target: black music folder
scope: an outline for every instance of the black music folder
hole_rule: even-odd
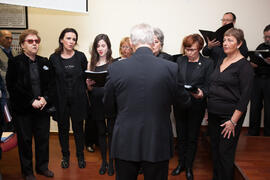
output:
[[[87,78],[95,81],[96,83],[92,86],[97,87],[104,87],[104,86],[106,82],[106,78],[108,74],[108,72],[107,71],[93,72],[95,71],[85,70],[85,73]]]
[[[233,27],[233,23],[231,23],[226,25],[225,25],[216,30],[215,32],[206,30],[199,30],[205,40],[206,44],[208,42],[207,39],[208,36],[209,40],[211,40],[215,39],[221,43],[222,45],[223,41],[223,37],[225,32],[229,29]]]
[[[250,61],[258,65],[264,65],[268,64],[268,65],[270,64],[266,61],[267,60],[265,59],[270,57],[270,50],[268,49],[264,50],[262,50],[248,51],[248,55],[250,59]]]

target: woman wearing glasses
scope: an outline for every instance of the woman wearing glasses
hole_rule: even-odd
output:
[[[130,43],[130,39],[129,37],[125,37],[121,40],[119,48],[120,57],[115,59],[116,60],[120,60],[128,58],[133,54],[133,50]]]
[[[177,63],[179,67],[179,75],[183,77],[186,86],[193,87],[190,92],[192,98],[192,104],[190,107],[186,108],[175,106],[174,111],[176,122],[177,133],[178,139],[178,149],[179,161],[178,165],[172,172],[173,176],[180,174],[180,172],[186,170],[186,178],[189,180],[193,180],[193,173],[192,168],[197,148],[197,141],[198,139],[200,126],[203,119],[206,107],[206,98],[208,94],[209,77],[212,72],[213,68],[213,64],[211,60],[207,58],[205,58],[200,54],[200,50],[202,49],[204,42],[202,38],[199,34],[192,34],[184,38],[182,46],[184,51],[182,56],[177,59]]]
[[[85,168],[86,165],[84,157],[84,145],[83,124],[83,120],[86,118],[88,105],[86,91],[86,79],[84,73],[87,67],[87,61],[86,56],[81,52],[74,49],[77,44],[78,38],[78,34],[76,30],[72,28],[65,28],[61,33],[58,40],[59,46],[55,51],[50,57],[50,61],[52,64],[53,75],[55,80],[55,93],[56,97],[54,98],[55,102],[54,103],[56,107],[56,114],[55,119],[58,124],[59,137],[61,148],[62,155],[61,168],[68,168],[70,163],[69,139],[70,119],[71,117],[72,128],[74,135],[75,142],[76,146],[76,154],[79,168]]]
[[[38,50],[39,48],[40,38],[37,31],[29,29],[22,32],[19,38],[19,43],[23,51],[20,55],[16,56],[13,61],[9,61],[9,63],[6,77],[7,87],[9,92],[13,118],[17,132],[19,154],[22,174],[26,180],[34,180],[36,179],[33,172],[32,149],[32,136],[34,136],[36,161],[35,166],[36,172],[47,177],[53,177],[54,173],[48,169],[49,157],[49,138],[50,120],[49,116],[46,112],[46,108],[49,107],[52,100],[51,89],[51,84],[52,80],[51,69],[48,59],[37,55]]]

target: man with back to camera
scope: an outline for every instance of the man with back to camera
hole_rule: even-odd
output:
[[[218,41],[215,39],[211,41],[208,38],[207,45],[203,48],[202,53],[204,56],[208,56],[212,59],[214,60],[214,67],[215,67],[218,60],[218,59],[223,58],[226,56],[226,55],[223,50],[222,44]],[[230,23],[233,23],[233,26],[236,22],[236,17],[234,13],[230,12],[226,12],[221,20],[222,22],[222,26],[226,25]],[[245,39],[239,49],[242,55],[247,58],[248,54],[248,50],[247,45]]]
[[[116,168],[116,180],[137,180],[138,172],[141,166],[146,180],[168,180],[168,170],[169,160],[173,155],[173,141],[172,128],[170,118],[171,106],[177,99],[181,105],[189,105],[190,101],[189,95],[184,89],[181,77],[177,77],[177,73],[178,69],[177,64],[154,56],[152,50],[154,39],[154,34],[151,26],[144,24],[139,24],[132,28],[130,37],[132,46],[135,52],[131,57],[124,61],[119,61],[109,65],[107,81],[105,87],[104,101],[107,117],[116,117],[111,148],[112,157],[115,158]]]
[[[254,68],[255,75],[254,80],[252,91],[250,109],[250,117],[249,124],[248,135],[253,136],[259,136],[260,134],[261,116],[261,111],[264,105],[264,136],[270,136],[270,94],[269,96],[270,88],[270,57],[265,58],[266,63],[259,64],[255,64],[251,62],[251,64]],[[256,49],[257,50],[269,50],[270,52],[270,24],[265,27],[263,32],[264,36],[264,42],[259,45]]]

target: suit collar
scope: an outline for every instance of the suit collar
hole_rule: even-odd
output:
[[[152,54],[153,56],[153,54],[152,50],[148,47],[140,47],[136,50],[135,54],[142,54],[140,53],[147,54]]]

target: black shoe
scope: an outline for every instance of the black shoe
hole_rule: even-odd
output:
[[[187,168],[186,171],[186,176],[187,180],[193,180],[193,172],[192,168]]]
[[[63,157],[61,163],[61,167],[65,169],[69,167],[69,158],[67,157]]]
[[[94,146],[92,145],[88,146],[87,145],[86,150],[89,152],[93,152],[91,153],[95,152]]]
[[[54,177],[54,173],[48,169],[44,171],[37,171],[37,174],[44,175],[42,176],[49,177]]]
[[[108,174],[109,176],[113,176],[114,174],[114,168],[112,163],[109,163],[108,170]]]
[[[171,175],[174,176],[178,175],[183,171],[185,170],[184,166],[181,165],[181,164],[177,164],[179,165],[172,171]]]
[[[106,173],[108,166],[108,164],[106,163],[102,163],[101,168],[100,167],[99,173],[100,175],[104,175]]]
[[[36,177],[32,174],[30,175],[28,175],[23,178],[26,180],[36,180]]]
[[[86,167],[86,163],[84,159],[85,158],[79,158],[78,160],[78,164],[79,168],[85,168]]]

